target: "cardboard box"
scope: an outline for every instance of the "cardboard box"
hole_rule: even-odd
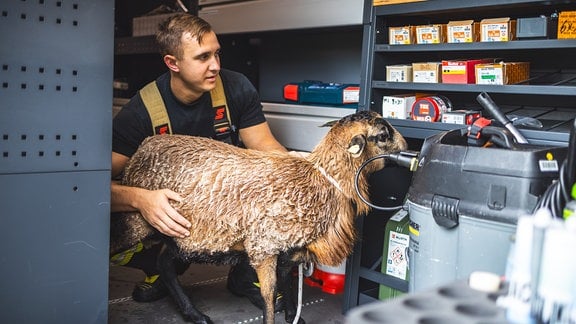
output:
[[[423,63],[412,63],[412,68],[413,74],[412,81],[420,83],[441,83],[441,62],[425,62]]]
[[[479,41],[480,37],[480,24],[471,20],[465,20],[461,21],[450,21],[447,25],[447,43],[468,43],[475,42]]]
[[[558,24],[558,28],[557,39],[576,39],[576,11],[563,11],[559,15]]]
[[[446,24],[434,24],[432,25],[423,25],[415,27],[416,37],[416,44],[437,44],[446,42]]]
[[[516,84],[530,78],[530,62],[498,62],[500,63],[478,64],[475,66],[476,72],[476,84],[491,84],[495,85]]]
[[[387,5],[394,4],[408,3],[412,2],[416,2],[427,1],[425,0],[373,0],[373,6]]]
[[[485,59],[474,59],[470,60],[442,60],[442,83],[453,83],[474,84],[476,80],[475,75],[475,65],[483,63],[491,63],[493,60]]]
[[[391,82],[412,82],[412,65],[392,65],[386,67],[386,81]]]
[[[167,14],[154,15],[138,17],[133,18],[132,23],[132,36],[142,36],[155,35],[158,29],[159,24],[163,22],[167,19],[176,13],[169,13]]]
[[[415,43],[415,26],[403,26],[401,27],[389,27],[389,45],[406,45]]]
[[[410,119],[410,113],[413,105],[416,100],[417,96],[414,94],[400,94],[402,95],[383,96],[382,103],[382,116],[385,118],[406,119]]]
[[[516,31],[516,20],[513,20],[508,17],[498,18],[483,19],[480,23],[480,42],[486,42],[509,41],[515,39]]]

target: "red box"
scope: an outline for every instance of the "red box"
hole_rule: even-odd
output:
[[[489,59],[475,59],[471,60],[442,60],[442,83],[452,83],[471,84],[475,84],[475,65],[482,63],[489,63],[493,61]]]

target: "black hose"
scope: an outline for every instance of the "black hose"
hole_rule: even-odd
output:
[[[356,192],[360,199],[366,204],[372,208],[383,211],[394,211],[402,209],[403,205],[396,206],[390,207],[384,207],[375,205],[370,202],[364,197],[362,195],[359,189],[358,182],[359,184],[359,178],[362,171],[368,164],[377,159],[382,159],[380,158],[388,159],[392,159],[394,155],[388,154],[381,154],[383,155],[378,155],[371,158],[365,161],[359,168],[356,173],[354,183]]]

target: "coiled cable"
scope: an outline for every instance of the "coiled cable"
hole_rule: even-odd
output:
[[[362,171],[368,164],[375,160],[380,159],[387,159],[394,162],[400,166],[409,168],[412,172],[416,169],[417,165],[417,159],[418,153],[414,152],[400,152],[396,153],[383,154],[374,156],[363,162],[356,172],[354,184],[356,193],[363,202],[372,208],[383,211],[394,211],[402,209],[403,205],[388,207],[379,206],[371,203],[362,194],[359,189],[359,178]]]

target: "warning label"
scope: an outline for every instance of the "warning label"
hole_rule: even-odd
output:
[[[404,234],[392,231],[390,233],[388,245],[387,258],[386,274],[403,280],[407,280],[408,256],[408,252],[410,237],[408,234]]]

